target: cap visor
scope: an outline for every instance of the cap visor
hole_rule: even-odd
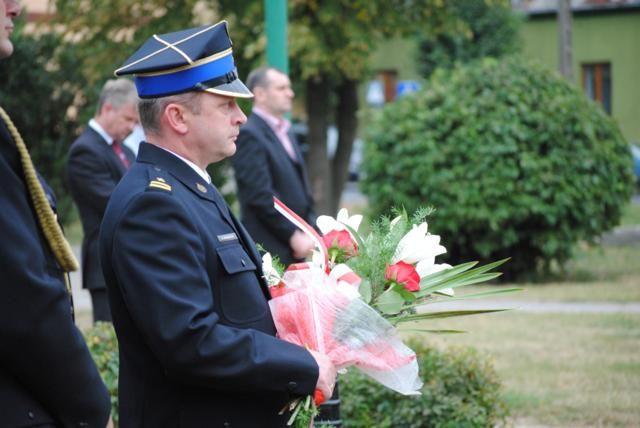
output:
[[[237,79],[232,82],[205,89],[205,91],[221,95],[240,98],[252,98],[253,94],[244,84],[240,79]]]

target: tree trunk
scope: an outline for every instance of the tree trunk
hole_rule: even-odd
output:
[[[308,118],[308,138],[309,146],[308,167],[309,177],[315,202],[317,214],[331,214],[330,205],[332,200],[331,173],[329,160],[327,154],[327,133],[330,105],[329,97],[330,85],[323,77],[318,78],[311,78],[306,81],[306,107]]]
[[[357,121],[358,101],[357,88],[359,81],[346,79],[337,89],[338,101],[336,122],[339,136],[335,155],[332,161],[332,196],[330,205],[332,216],[337,213],[343,189],[349,174],[348,168],[354,141],[357,133],[358,119]]]

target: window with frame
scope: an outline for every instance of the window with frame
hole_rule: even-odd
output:
[[[611,114],[611,64],[607,62],[608,63],[588,63],[582,64],[582,85],[586,95],[591,99],[600,103],[605,111],[609,114]]]

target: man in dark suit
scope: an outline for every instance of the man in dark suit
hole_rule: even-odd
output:
[[[68,184],[73,198],[79,210],[84,233],[82,248],[82,275],[83,287],[89,290],[92,300],[94,321],[111,321],[111,318],[103,275],[99,264],[98,245],[98,236],[100,224],[109,198],[115,187],[134,160],[133,152],[121,143],[131,132],[138,121],[136,88],[133,83],[126,79],[108,80],[103,88],[99,99],[96,116],[90,120],[88,126],[72,145],[69,152],[67,167]]]
[[[252,113],[247,122],[241,129],[237,144],[237,150],[232,159],[237,185],[243,223],[255,241],[259,243],[269,252],[278,256],[281,262],[286,265],[300,261],[310,254],[314,243],[303,233],[278,213],[273,206],[273,196],[276,196],[297,214],[314,227],[316,218],[313,206],[313,200],[302,155],[285,114],[290,112],[294,95],[289,78],[275,68],[265,67],[254,70],[247,79],[248,88],[254,93],[254,104]]]
[[[237,77],[226,22],[152,37],[115,74],[134,74],[140,100],[139,112],[148,143],[141,144],[136,162],[117,186],[107,206],[100,234],[100,254],[120,349],[120,419],[122,428],[135,427],[285,427],[287,415],[277,413],[292,398],[313,393],[317,387],[330,397],[336,370],[326,357],[278,339],[268,304],[269,294],[262,273],[260,257],[248,233],[234,217],[205,170],[208,165],[233,155],[239,127],[246,119],[236,103],[236,97],[251,97],[251,93]]]
[[[69,291],[65,285],[65,272],[77,268],[77,263],[56,221],[54,199],[50,189],[36,173],[25,144],[7,113],[0,107],[0,223],[0,363],[0,427],[105,427],[109,418],[110,404],[109,396],[80,333],[74,324]],[[7,58],[14,51],[9,36],[13,27],[12,20],[21,10],[15,0],[0,0],[0,58]]]

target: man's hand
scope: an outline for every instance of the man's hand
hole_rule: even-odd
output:
[[[315,246],[313,240],[300,230],[296,230],[291,237],[289,241],[290,246],[294,257],[299,259],[303,259],[311,254]]]
[[[324,398],[328,399],[332,396],[337,374],[335,366],[333,364],[327,356],[318,352],[311,350],[309,351],[316,361],[319,367],[319,375],[316,388],[323,392]]]
[[[106,428],[114,428],[114,425],[112,417],[110,416],[108,421],[107,424]]]

